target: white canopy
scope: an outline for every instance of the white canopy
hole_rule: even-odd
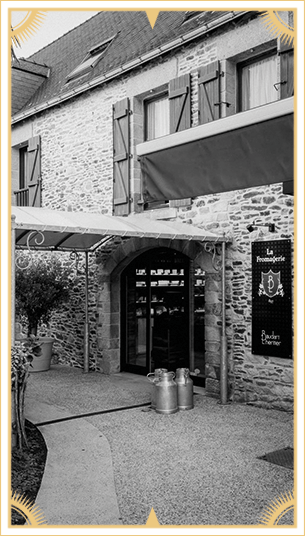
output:
[[[218,242],[225,242],[229,239],[224,236],[214,234],[189,224],[180,222],[154,220],[143,214],[125,217],[111,216],[95,213],[59,211],[45,208],[27,207],[12,207],[11,213],[14,224],[16,240],[15,242],[16,248],[25,248],[29,245],[38,249],[69,251],[93,251],[106,239],[112,236],[131,237],[141,237]],[[41,237],[38,232],[43,233]]]
[[[155,220],[143,214],[124,217],[110,216],[94,213],[58,211],[45,208],[27,207],[11,207],[12,227],[11,264],[12,272],[11,303],[12,323],[11,327],[12,345],[14,345],[15,337],[15,249],[26,248],[56,251],[84,251],[86,257],[84,349],[84,372],[89,373],[89,327],[88,304],[88,254],[113,236],[130,237],[140,237],[188,240],[193,240],[204,242],[222,243],[223,266],[222,285],[224,290],[224,243],[230,240],[227,236],[214,234],[186,223]],[[223,325],[225,325],[225,309],[223,305]]]

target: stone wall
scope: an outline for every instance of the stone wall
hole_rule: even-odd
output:
[[[82,368],[84,359],[84,337],[85,315],[85,293],[84,254],[80,252],[79,259],[77,263],[73,254],[71,257],[69,253],[47,253],[35,252],[34,255],[40,257],[42,261],[47,263],[53,254],[57,255],[63,265],[72,268],[71,276],[74,284],[69,301],[61,305],[59,309],[53,311],[49,324],[43,324],[39,327],[38,335],[43,336],[53,337],[54,339],[52,358],[52,364],[68,364],[75,367]],[[96,370],[97,366],[97,360],[100,353],[97,343],[97,305],[98,287],[96,263],[95,255],[89,255],[88,270],[88,281],[89,285],[88,300],[88,314],[90,327],[89,342],[89,357],[91,370]],[[26,319],[16,318],[17,324],[16,329],[17,335],[26,336],[27,330]],[[22,256],[22,252],[17,252],[17,256]]]
[[[131,161],[131,180],[132,212],[142,212],[140,167],[136,157],[136,145],[143,140],[143,98],[151,89],[168,83],[171,78],[191,72],[191,87],[192,127],[198,125],[198,102],[197,69],[218,58],[225,74],[221,79],[222,100],[230,99],[231,107],[222,109],[222,115],[234,114],[236,95],[236,63],[248,57],[252,48],[259,52],[277,44],[260,20],[254,19],[234,28],[230,26],[224,33],[218,32],[182,47],[120,78],[39,114],[13,127],[12,132],[13,157],[12,161],[13,181],[16,186],[18,171],[18,145],[34,135],[41,135],[42,202],[45,207],[69,211],[89,211],[112,215],[112,104],[128,96],[131,102],[131,145],[133,157]],[[270,239],[293,238],[293,198],[282,194],[282,184],[195,198],[189,207],[162,209],[150,212],[147,216],[153,219],[176,219],[216,233],[228,233],[232,238],[226,257],[226,304],[230,391],[231,400],[290,410],[293,402],[293,360],[251,355],[251,240],[260,238],[257,233],[248,234],[246,226],[255,220],[276,225],[276,232],[269,236],[263,231],[263,236]],[[90,256],[90,356],[92,369],[100,366],[105,373],[115,372],[120,368],[119,274],[124,265],[121,255],[125,250],[125,263],[133,257],[123,239],[116,239],[103,250]],[[55,360],[77,366],[82,365],[84,309],[84,280],[79,276],[72,303],[53,318],[51,328],[56,331]],[[219,393],[219,368],[221,317],[220,274],[207,271],[206,286],[206,357],[207,389],[212,394]]]
[[[293,360],[251,355],[251,327],[252,287],[251,244],[253,240],[263,240],[292,239],[293,244],[294,222],[293,197],[282,194],[282,184],[271,186],[241,190],[220,195],[208,196],[196,200],[192,207],[178,209],[178,218],[217,233],[230,229],[233,234],[233,239],[227,250],[226,267],[226,313],[227,317],[226,332],[228,339],[229,372],[230,380],[230,395],[232,399],[262,406],[291,410],[293,406]],[[264,223],[275,223],[276,233],[270,233],[264,228],[250,234],[245,227],[254,220]],[[207,385],[211,392],[217,392],[219,385],[214,379],[218,377],[219,362],[209,362],[209,375],[213,382],[208,381]],[[216,286],[215,275],[213,281],[206,284]],[[206,306],[209,311],[208,301]]]

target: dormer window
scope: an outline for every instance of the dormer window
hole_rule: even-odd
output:
[[[113,36],[108,39],[91,48],[83,60],[80,65],[79,65],[69,74],[67,78],[67,83],[86,74],[92,69],[96,66],[107,50],[113,41],[115,36]]]

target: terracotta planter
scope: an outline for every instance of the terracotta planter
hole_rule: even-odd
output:
[[[52,348],[54,340],[53,338],[45,337],[41,337],[39,342],[42,343],[41,347],[42,353],[40,356],[34,357],[29,370],[30,373],[46,371],[50,368],[52,353]]]

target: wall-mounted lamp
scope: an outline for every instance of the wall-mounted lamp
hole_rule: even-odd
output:
[[[259,227],[263,226],[268,227],[269,232],[275,232],[275,224],[271,223],[272,224],[254,223],[252,224],[250,224],[246,227],[249,233],[253,232],[253,231]]]

